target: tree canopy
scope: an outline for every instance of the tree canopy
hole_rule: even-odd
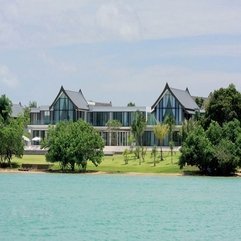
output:
[[[228,88],[221,88],[218,90],[216,90],[210,95],[209,100],[207,104],[205,115],[205,127],[207,128],[211,122],[212,120],[217,122],[221,125],[225,122],[231,121],[235,119],[241,119],[241,92],[237,91],[234,85],[230,84]]]
[[[0,161],[2,166],[5,162],[9,167],[11,164],[11,160],[13,156],[16,156],[21,158],[23,154],[24,148],[22,137],[23,135],[23,129],[24,123],[22,118],[17,118],[19,119],[10,119],[7,124],[1,121],[0,122]]]
[[[82,120],[75,122],[59,122],[56,126],[49,129],[47,137],[42,144],[42,148],[49,148],[46,157],[47,161],[52,162],[59,162],[63,169],[70,167],[73,172],[76,165],[80,166],[85,172],[87,164],[87,161],[91,161],[96,166],[101,163],[103,155],[104,142],[100,135],[98,131],[96,130],[90,125]]]
[[[241,124],[239,120],[235,119],[234,120],[226,123],[221,127],[218,122],[212,121],[207,130],[205,131],[200,125],[196,125],[194,129],[191,129],[186,138],[181,148],[181,156],[179,162],[181,168],[186,165],[194,165],[198,167],[204,174],[213,175],[229,175],[235,173],[237,167],[241,165]]]
[[[9,120],[12,110],[12,103],[9,98],[5,95],[1,95],[3,96],[0,96],[0,119],[1,119],[5,122]]]

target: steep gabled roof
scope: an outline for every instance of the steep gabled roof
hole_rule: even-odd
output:
[[[193,99],[189,92],[190,91],[185,90],[181,90],[173,88],[170,88],[170,89],[173,94],[178,100],[181,104],[181,105],[187,109],[193,109],[191,110],[199,109],[199,108],[196,103]]]
[[[172,88],[169,87],[168,83],[166,83],[166,85],[163,91],[154,104],[153,103],[152,109],[154,109],[159,102],[165,93],[168,89],[172,94],[179,102],[184,108],[190,110],[194,110],[199,109],[199,108],[196,103],[193,99],[191,95],[190,94],[188,89],[184,90],[183,90]]]
[[[57,96],[54,101],[50,107],[51,109],[59,97],[62,92],[69,98],[76,107],[76,108],[80,109],[87,110],[89,109],[88,104],[81,90],[79,90],[79,92],[67,90],[64,89],[62,85],[61,88]]]

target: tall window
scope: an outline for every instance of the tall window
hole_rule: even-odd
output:
[[[73,104],[69,99],[64,93],[62,93],[59,98],[54,105],[53,110],[53,122],[56,123],[60,121],[69,120],[74,120],[75,113]]]
[[[167,90],[163,97],[158,104],[155,109],[155,114],[156,118],[159,122],[163,122],[167,116],[169,116],[173,117],[177,125],[181,123],[183,119],[182,108],[181,106],[175,97],[168,91]]]

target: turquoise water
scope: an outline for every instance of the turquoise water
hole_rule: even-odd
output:
[[[241,240],[241,178],[178,177],[149,176],[93,175],[31,174],[0,174],[0,241],[25,240],[69,240],[93,241],[116,240],[120,241],[137,240],[168,240],[172,241],[179,240],[231,241]]]

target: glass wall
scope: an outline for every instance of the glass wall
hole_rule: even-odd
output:
[[[154,111],[155,117],[158,121],[162,123],[165,119],[168,116],[172,116],[174,119],[176,124],[178,125],[182,123],[183,121],[183,109],[182,107],[174,96],[168,91],[167,90],[165,94],[163,97],[155,108]]]
[[[128,140],[130,135],[130,131],[124,131],[121,130],[117,131],[102,131],[100,132],[103,139],[105,143],[105,145],[110,146],[128,146]]]
[[[110,112],[88,112],[87,116],[87,120],[91,125],[96,126],[106,126],[106,124],[110,118]]]
[[[76,120],[76,115],[73,104],[69,99],[64,93],[62,93],[59,98],[54,105],[53,108],[52,118],[53,124],[57,123],[60,121],[68,120],[72,121]]]

